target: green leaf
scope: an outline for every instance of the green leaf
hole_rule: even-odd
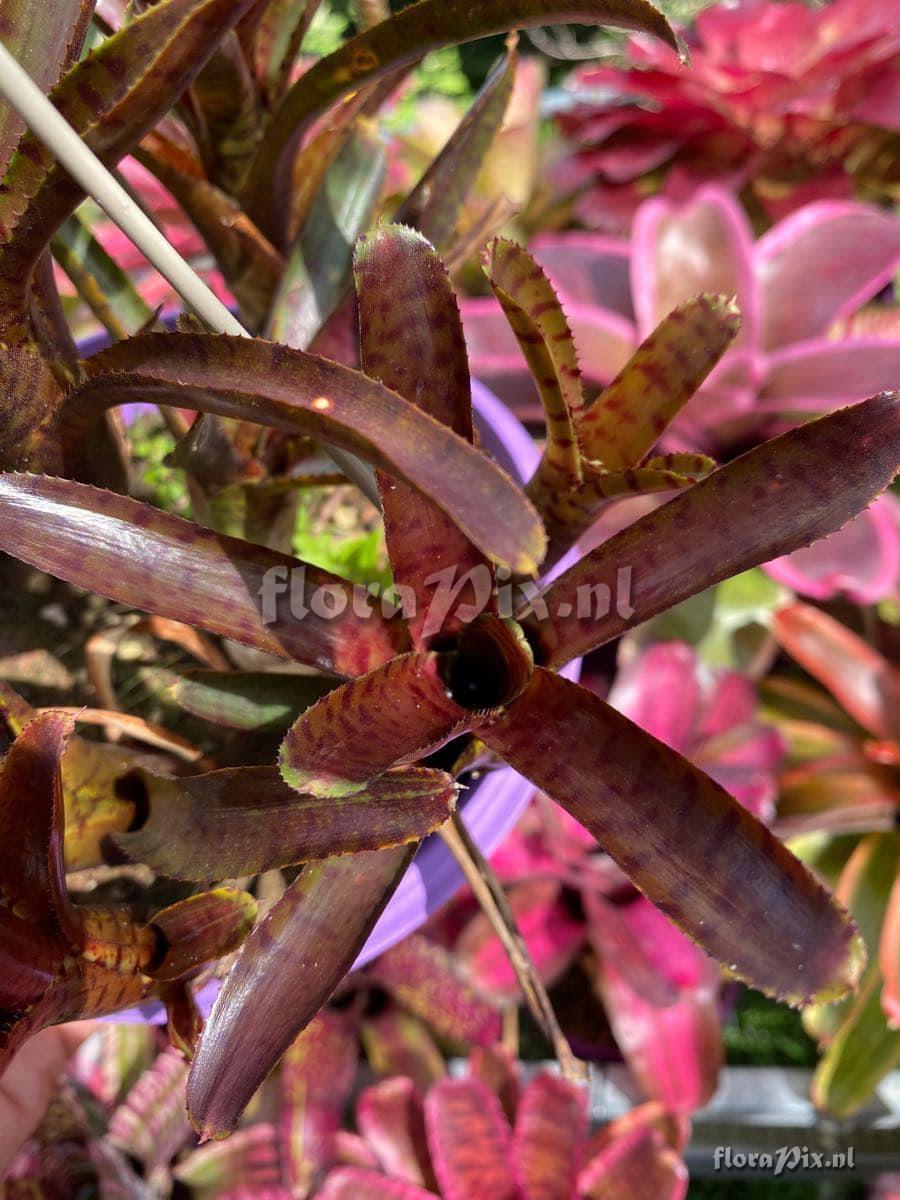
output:
[[[135,333],[147,325],[154,311],[145,303],[130,280],[94,236],[87,221],[77,213],[65,220],[51,243],[53,256],[68,276],[78,294],[114,339],[120,339]]]
[[[326,322],[349,293],[352,281],[353,245],[360,232],[370,224],[379,201],[386,170],[386,155],[380,139],[371,131],[357,130],[344,147],[325,176],[297,242],[290,254],[272,310],[268,331],[272,338],[296,349],[307,350]]]
[[[141,675],[155,693],[192,715],[212,723],[235,729],[259,732],[284,732],[298,714],[336,686],[338,681],[330,676],[273,672],[227,672],[200,670],[179,673],[159,668],[150,668]]]
[[[812,1086],[812,1098],[817,1107],[840,1119],[850,1117],[869,1101],[875,1087],[900,1061],[900,1030],[891,1030],[887,1025],[881,1005],[882,976],[876,963],[867,972],[860,990],[839,1031],[825,1052],[814,1075]]]

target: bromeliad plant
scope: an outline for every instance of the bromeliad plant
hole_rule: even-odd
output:
[[[141,334],[81,362],[64,334],[46,255],[47,240],[80,198],[76,186],[27,133],[8,169],[0,198],[0,324],[3,330],[0,550],[109,598],[350,680],[301,713],[284,741],[278,766],[238,767],[172,780],[133,765],[99,791],[105,834],[123,852],[162,875],[203,884],[309,862],[247,939],[221,992],[195,1056],[187,1094],[191,1116],[204,1137],[230,1131],[259,1082],[338,985],[425,834],[449,817],[458,787],[449,770],[487,751],[512,764],[583,823],[653,902],[734,973],[797,1003],[843,994],[860,976],[860,952],[851,925],[797,861],[718,784],[555,669],[710,584],[838,529],[889,483],[900,459],[897,396],[884,394],[782,436],[695,483],[713,464],[649,459],[658,435],[729,342],[736,318],[726,301],[699,299],[668,319],[598,403],[584,405],[569,333],[556,300],[524,252],[502,241],[490,249],[490,275],[537,375],[550,418],[547,447],[528,498],[473,445],[468,368],[456,301],[435,248],[407,227],[384,227],[361,242],[356,263],[362,372],[278,343],[191,333]],[[363,606],[348,582],[262,546],[193,524],[95,484],[125,488],[106,411],[137,399],[241,421],[237,430],[204,421],[189,443],[190,464],[221,472],[250,424],[320,438],[360,454],[378,468],[393,580],[410,603],[407,622]],[[10,902],[3,948],[12,958],[0,1051],[4,1059],[40,1024],[103,1011],[149,993],[160,970],[180,978],[205,958],[230,951],[247,924],[244,899],[225,899],[239,916],[215,942],[204,920],[182,937],[158,914],[153,939],[127,925],[124,955],[109,966],[124,988],[89,986],[96,957],[111,959],[81,912],[66,907],[59,865],[60,798],[39,836],[3,859],[0,883]],[[475,6],[423,0],[314,65],[285,96],[254,150],[246,200],[268,237],[287,238],[295,217],[280,210],[301,137],[336,100],[365,93],[432,46],[505,26],[557,19],[607,20],[672,36],[655,10],[637,0]],[[61,78],[54,102],[107,163],[129,151],[201,74],[229,33],[260,12],[244,0],[165,0],[137,17]],[[678,486],[682,495],[582,559],[530,603],[503,612],[494,568],[532,575],[545,555],[545,536],[534,505],[547,517],[556,557],[611,495]],[[49,725],[11,717],[6,734],[59,762]],[[423,216],[454,201],[439,172],[402,215],[431,230]],[[432,619],[447,570],[462,585],[443,620]],[[290,580],[289,597],[270,615],[261,601],[272,578]],[[26,932],[34,911],[45,934],[35,969]],[[633,579],[628,605],[603,604],[622,577]],[[61,800],[67,827],[77,810],[63,763]],[[79,22],[72,14],[66,41],[77,49]],[[459,164],[459,141],[440,169]],[[443,744],[469,738],[459,756]]]

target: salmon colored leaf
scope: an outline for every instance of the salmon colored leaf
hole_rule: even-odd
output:
[[[900,736],[900,673],[875,648],[823,611],[798,601],[779,610],[773,616],[772,631],[782,647],[832,694],[846,712],[875,737],[889,739]]]

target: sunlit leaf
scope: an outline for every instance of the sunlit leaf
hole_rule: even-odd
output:
[[[571,21],[595,25],[610,25],[652,33],[678,50],[678,41],[664,17],[645,0],[492,0],[473,5],[467,0],[422,0],[386,21],[374,25],[319,61],[291,88],[269,126],[248,173],[245,202],[250,212],[271,232],[277,225],[277,204],[282,171],[290,170],[291,153],[313,121],[344,95],[436,49],[511,30]]]
[[[323,439],[354,453],[404,480],[436,502],[486,554],[519,570],[532,571],[543,555],[544,539],[539,520],[519,488],[495,464],[453,432],[382,385],[338,363],[261,340],[197,334],[148,334],[114,346],[84,362],[85,383],[68,396],[59,432],[67,458],[77,470],[98,414],[113,406],[142,399],[197,409]],[[497,510],[506,514],[503,524],[493,520]]]
[[[518,62],[516,46],[513,39],[506,55],[487,77],[478,94],[452,135],[395,214],[394,221],[417,229],[441,252],[449,250],[461,211],[504,119],[511,98]]]
[[[812,675],[829,690],[845,710],[869,732],[880,738],[895,738],[900,732],[900,672],[872,646],[829,615],[812,606],[798,602],[784,607],[774,615],[772,632],[784,649]]]

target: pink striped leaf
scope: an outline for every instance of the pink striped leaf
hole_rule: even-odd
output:
[[[364,1090],[359,1098],[356,1111],[357,1126],[368,1143],[374,1150],[382,1169],[390,1176],[420,1186],[432,1183],[431,1171],[428,1155],[423,1104],[412,1080],[404,1077],[396,1077],[381,1082]]]
[[[518,1107],[512,1141],[512,1162],[522,1200],[572,1200],[577,1176],[583,1164],[588,1134],[588,1118],[587,1093],[573,1084],[546,1072],[540,1072],[525,1088]]]
[[[434,1169],[444,1200],[479,1200],[486,1195],[495,1200],[516,1200],[516,1187],[510,1164],[511,1131],[496,1096],[476,1079],[443,1079],[431,1089],[425,1100],[426,1125]]]
[[[427,1023],[440,1037],[456,1042],[490,1045],[499,1039],[501,1032],[501,1016],[489,993],[482,993],[474,986],[454,954],[419,934],[413,934],[380,956],[369,970],[369,977],[389,991],[403,1007]]]
[[[405,1181],[390,1179],[376,1172],[356,1167],[341,1167],[331,1172],[322,1188],[317,1194],[317,1200],[436,1200],[435,1194]]]
[[[294,1041],[285,1054],[278,1078],[281,1106],[278,1124],[279,1142],[287,1178],[295,1198],[305,1197],[311,1192],[323,1172],[330,1164],[335,1152],[335,1139],[343,1124],[345,1112],[357,1075],[358,1049],[355,1018],[351,1013],[327,1010],[321,1012]]]

